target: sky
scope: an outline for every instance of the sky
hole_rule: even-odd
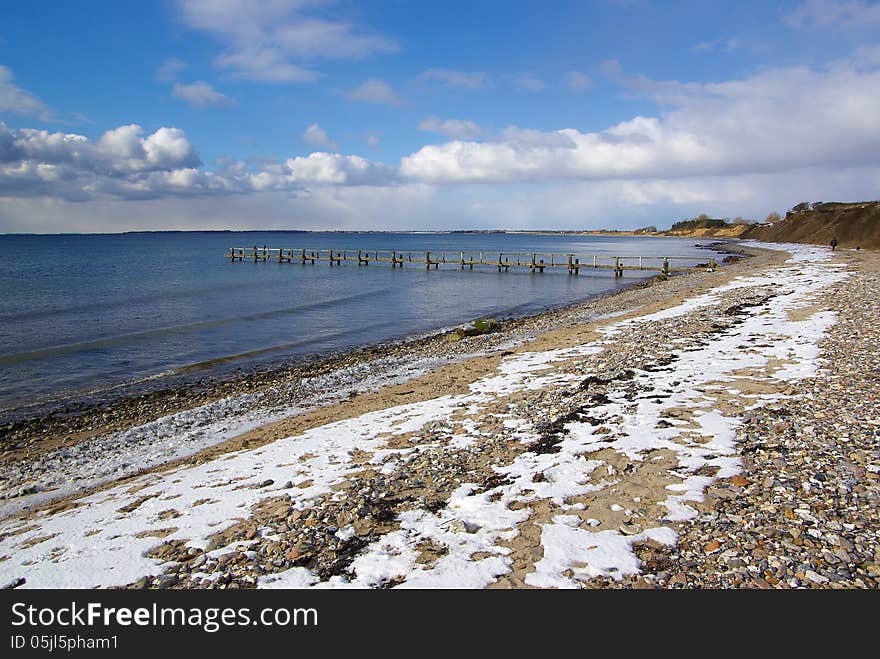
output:
[[[871,0],[768,0],[728,2],[656,0],[502,1],[162,0],[155,1],[35,0],[5,4],[0,23],[0,233],[103,232],[182,229],[579,229],[661,227],[697,214],[759,220],[803,201],[853,201],[880,198],[880,2]]]

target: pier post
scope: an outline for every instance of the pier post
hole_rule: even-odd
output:
[[[499,274],[502,270],[502,253],[499,253],[497,265]]]
[[[615,257],[615,277],[621,277],[623,276],[623,272],[620,263],[620,257]]]
[[[463,251],[461,252],[460,253],[460,269],[464,271],[465,263],[463,252]]]
[[[530,262],[530,269],[532,274],[534,274],[536,265],[536,254],[532,252]]]
[[[430,252],[426,251],[425,254],[425,266],[426,270],[429,270],[431,265],[430,260]]]
[[[539,268],[540,273],[544,273],[544,259],[542,259],[538,262],[540,263]]]
[[[714,256],[713,257],[709,259],[709,271],[710,271],[714,272],[716,267],[715,260]]]
[[[567,254],[567,262],[568,268],[567,266],[568,273],[570,276],[573,272],[573,255],[569,254],[568,256]]]
[[[579,259],[580,258],[576,259],[575,260],[574,274],[577,275],[579,274]]]
[[[669,259],[665,257],[664,256],[663,263],[663,274],[668,276],[669,272]]]

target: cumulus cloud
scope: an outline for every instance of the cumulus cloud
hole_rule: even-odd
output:
[[[32,93],[14,84],[14,75],[8,67],[0,65],[0,112],[8,112],[26,116],[36,117],[44,121],[53,121],[53,114],[45,104]]]
[[[486,74],[482,72],[463,72],[451,70],[443,68],[430,68],[419,74],[416,79],[421,82],[427,83],[449,88],[459,88],[473,90],[479,89],[486,86],[488,78]]]
[[[331,139],[323,128],[317,123],[313,123],[307,127],[302,137],[303,141],[311,146],[320,147],[335,150],[338,148],[335,142]]]
[[[871,29],[880,26],[880,3],[870,2],[863,0],[805,0],[783,15],[784,22],[791,27],[799,29],[816,29],[827,28],[850,29]]]
[[[366,32],[346,21],[330,20],[314,15],[315,8],[325,3],[302,0],[266,0],[257,6],[248,0],[176,0],[180,20],[189,28],[213,34],[226,48],[216,59],[217,66],[238,77],[266,82],[305,82],[313,80],[318,76],[316,72],[302,65],[303,61],[319,59],[358,59],[374,54],[395,52],[400,48],[394,39]]]
[[[218,108],[229,108],[236,104],[234,99],[226,95],[216,91],[211,85],[203,81],[197,81],[191,84],[177,83],[173,84],[172,95],[185,101],[192,107],[197,108],[203,108],[207,107]]]
[[[428,131],[459,139],[472,139],[480,135],[481,129],[477,124],[469,120],[461,120],[453,119],[441,120],[436,117],[432,116],[425,119],[419,123],[418,128],[423,131]]]
[[[402,99],[389,84],[382,80],[376,79],[369,79],[355,89],[348,93],[348,98],[355,100],[367,102],[384,104],[397,106],[402,104]]]
[[[254,190],[280,190],[289,189],[299,184],[355,186],[381,186],[393,184],[398,178],[394,169],[358,156],[320,152],[316,152],[306,156],[287,159],[283,164],[266,166],[262,171],[250,176],[248,180]]]
[[[303,157],[289,158],[283,162],[263,161],[246,162],[225,158],[218,160],[216,172],[204,169],[196,151],[181,129],[165,126],[144,137],[142,128],[134,124],[121,126],[106,132],[94,141],[82,135],[25,129],[12,130],[0,122],[0,198],[41,197],[83,201],[112,197],[127,199],[221,196],[269,191],[300,192],[310,186],[395,186],[400,181],[396,169],[358,156],[319,152]],[[315,123],[310,134],[315,137],[321,129]]]
[[[365,213],[355,200],[394,199],[398,189],[425,190],[423,214],[425,224],[453,216],[463,225],[486,226],[487,213],[530,227],[567,219],[612,208],[633,218],[667,208],[669,213],[759,214],[781,209],[803,197],[853,199],[875,196],[880,182],[880,115],[873,110],[880,104],[880,72],[868,50],[821,70],[799,67],[767,69],[740,79],[710,83],[655,80],[626,73],[618,63],[605,65],[629,94],[661,104],[657,116],[637,116],[599,131],[541,130],[511,126],[481,143],[465,136],[420,148],[393,167],[355,155],[321,152],[275,161],[245,162],[225,159],[212,172],[202,167],[195,149],[180,129],[166,126],[148,135],[135,123],[116,128],[93,140],[78,134],[0,127],[0,203],[5,208],[26,208],[12,199],[87,201],[102,203],[110,198],[141,201],[190,199],[201,205],[218,196],[230,199],[222,208],[243,207],[241,199],[275,198],[325,200],[329,219],[333,207],[381,227],[394,227],[393,221]],[[423,122],[427,129],[470,130],[466,122],[430,117]],[[595,216],[606,226],[614,226],[611,214]]]
[[[5,196],[25,196],[36,193],[70,199],[83,199],[115,186],[149,186],[151,178],[172,177],[176,171],[199,168],[201,164],[197,152],[180,129],[163,127],[143,138],[141,127],[134,124],[122,126],[106,132],[95,142],[82,135],[29,129],[12,130],[0,121],[0,178]]]
[[[643,76],[626,76],[618,66],[608,66],[631,91],[673,108],[659,117],[636,117],[601,132],[584,133],[572,128],[545,132],[511,132],[498,141],[486,143],[455,141],[439,145],[428,145],[401,160],[401,174],[414,179],[442,183],[535,181],[573,178],[594,179],[677,177],[771,171],[818,165],[849,165],[875,163],[880,144],[880,113],[872,111],[880,102],[880,72],[835,68],[820,73],[804,67],[767,70],[745,79],[719,83],[683,83],[676,81],[654,81]]]
[[[169,58],[164,60],[157,70],[156,73],[156,79],[162,82],[171,82],[177,79],[178,74],[187,68],[187,63],[177,58]]]
[[[563,82],[570,91],[577,92],[584,91],[592,87],[594,83],[590,77],[578,71],[568,71],[563,76]]]

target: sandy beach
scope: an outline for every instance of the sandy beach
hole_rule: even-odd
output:
[[[119,403],[108,409],[17,424],[7,428],[0,465],[0,584],[21,587],[253,588],[329,587],[562,588],[622,587],[875,588],[880,584],[880,396],[879,255],[875,252],[745,243],[751,257],[714,272],[678,276],[554,312],[504,323],[503,331],[449,343],[443,335],[377,346],[299,367]]]

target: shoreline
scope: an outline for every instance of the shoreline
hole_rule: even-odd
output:
[[[159,373],[147,374],[102,388],[58,393],[32,403],[13,403],[0,409],[0,427],[13,444],[36,423],[57,423],[69,419],[92,416],[99,413],[117,417],[117,409],[137,405],[152,405],[155,399],[174,398],[178,393],[190,400],[190,393],[203,392],[197,399],[213,396],[218,397],[226,384],[277,377],[295,377],[297,372],[315,368],[321,371],[337,360],[342,361],[358,353],[393,353],[402,347],[418,349],[422,342],[429,342],[454,328],[438,325],[415,333],[359,343],[346,348],[311,354],[289,354],[274,358],[247,359],[252,353],[221,355],[195,363],[172,367]],[[496,318],[505,322],[504,330],[521,322],[547,314],[568,309],[630,288],[650,284],[652,276],[639,278],[631,284],[560,305],[547,307],[520,315],[516,312]],[[719,248],[732,242],[715,241],[702,246],[706,249],[724,255],[735,254],[736,250]],[[252,354],[271,353],[285,347],[281,344],[255,350]],[[80,432],[82,424],[74,424],[70,432]]]
[[[779,260],[778,252],[759,248],[744,251],[730,243],[715,241],[705,249],[734,256],[732,264],[714,273],[690,273],[659,281],[654,277],[639,279],[628,286],[560,307],[504,320],[499,331],[448,342],[442,329],[413,339],[392,340],[317,357],[304,362],[263,371],[255,368],[235,377],[220,377],[205,386],[193,383],[91,406],[68,415],[39,416],[9,424],[0,456],[0,519],[26,511],[55,507],[57,501],[106,487],[156,469],[163,469],[217,455],[218,451],[248,447],[248,440],[239,439],[257,427],[345,403],[356,397],[403,385],[448,366],[508,350],[536,339],[557,327],[597,321],[635,312],[648,303],[661,304],[677,291],[688,290],[699,283],[710,288],[714,279],[731,277],[739,260]],[[131,447],[153,442],[156,437],[165,437],[164,457],[133,466],[127,458],[108,462],[103,456],[107,453],[131,454]],[[101,464],[99,469],[79,483],[65,484],[64,478],[55,476],[69,461]],[[357,370],[369,368],[375,380],[364,382]],[[200,441],[206,435],[214,435],[207,441]]]
[[[625,287],[556,308],[502,320],[500,331],[471,337],[451,344],[444,329],[413,338],[385,341],[266,370],[255,368],[231,377],[219,376],[205,384],[191,383],[86,407],[71,414],[38,416],[8,424],[0,457],[0,518],[36,508],[52,507],[54,502],[145,473],[213,455],[219,450],[242,446],[238,436],[249,432],[257,425],[307,413],[350,400],[356,396],[403,384],[448,365],[514,348],[559,325],[596,321],[604,314],[614,316],[646,303],[642,291],[687,287],[692,280],[709,280],[730,274],[730,265],[714,273],[690,273],[659,281],[653,277],[639,279]],[[132,445],[140,445],[157,436],[166,438],[163,458],[132,465],[128,458],[108,461],[101,456],[108,452],[130,455]],[[101,467],[82,482],[71,486],[60,477],[45,478],[54,471],[64,473],[66,461],[101,463]],[[715,242],[705,246],[707,250],[732,256],[734,264],[745,257],[753,258],[766,250],[745,252],[730,243]],[[373,382],[362,382],[356,371],[365,367],[373,373]],[[184,435],[185,441],[176,442],[171,434]],[[665,294],[655,290],[655,297]]]
[[[118,431],[135,423],[145,423],[156,418],[228,396],[271,387],[276,384],[312,375],[319,375],[346,367],[353,362],[456,351],[443,343],[451,328],[437,327],[412,336],[391,338],[332,352],[283,358],[281,367],[265,361],[238,366],[231,370],[205,373],[204,377],[187,379],[184,374],[199,371],[191,365],[176,369],[167,380],[160,374],[100,390],[79,393],[27,405],[0,410],[0,425],[5,431],[0,449],[0,461],[14,456],[39,435],[51,434],[71,436],[74,442],[102,433]],[[595,302],[656,283],[653,276],[639,279],[624,287],[532,313],[496,318],[502,322],[499,331],[482,340],[491,343],[508,334],[515,339],[523,328]],[[741,255],[730,242],[716,241],[704,248],[725,255]],[[154,380],[157,388],[136,388]],[[210,360],[221,363],[236,357],[232,356]],[[462,345],[471,346],[475,341],[471,340]]]
[[[39,534],[68,536],[74,519],[81,534],[97,515],[109,526],[84,548],[100,568],[107,548],[125,537],[132,565],[105,585],[137,583],[149,587],[299,587],[316,584],[491,586],[674,587],[710,583],[713,576],[732,573],[730,584],[762,585],[744,567],[750,561],[732,548],[718,550],[726,564],[707,574],[689,568],[716,550],[687,554],[690,530],[700,528],[718,492],[751,493],[750,456],[739,459],[737,445],[748,446],[752,436],[734,439],[754,419],[793,397],[801,382],[813,382],[823,371],[815,345],[833,338],[839,326],[825,308],[862,292],[839,283],[848,276],[862,279],[868,255],[837,255],[833,267],[810,262],[828,254],[798,248],[792,258],[772,248],[716,274],[681,276],[529,320],[516,346],[490,334],[441,347],[463,349],[453,361],[427,363],[415,379],[387,380],[320,407],[260,420],[245,432],[173,463],[164,463],[42,507],[43,512],[1,521],[0,542],[29,556],[31,543],[51,543]],[[837,583],[820,562],[782,577],[762,575],[763,584],[796,586]],[[579,537],[610,552],[607,565],[589,554],[563,548]],[[860,562],[841,583],[870,588],[873,568]],[[31,581],[66,578],[40,562]],[[859,529],[851,543],[851,558],[870,546]],[[877,493],[870,485],[855,487],[856,503]],[[680,573],[658,568],[685,556]],[[876,536],[876,519],[856,527]],[[1,574],[14,574],[8,555],[0,564]],[[826,467],[822,482],[839,483]],[[876,473],[869,453],[865,477]],[[219,469],[228,476],[222,482],[210,475]],[[865,311],[851,305],[852,315],[863,319]],[[769,429],[759,425],[752,433],[762,437]],[[356,375],[368,364],[352,364]]]

